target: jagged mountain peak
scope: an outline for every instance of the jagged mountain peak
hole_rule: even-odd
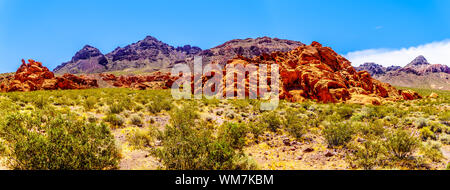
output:
[[[89,45],[85,45],[82,49],[78,51],[72,59],[72,61],[76,62],[77,61],[83,59],[88,59],[92,57],[102,56],[103,55],[100,50],[94,47]]]
[[[404,67],[412,67],[426,65],[430,65],[430,64],[427,60],[423,55],[420,55],[417,57],[411,62],[407,65]]]

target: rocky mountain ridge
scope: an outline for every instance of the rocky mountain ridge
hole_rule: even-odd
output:
[[[75,74],[98,73],[112,71],[127,71],[140,70],[144,72],[162,71],[166,71],[178,63],[186,63],[192,65],[194,61],[194,56],[203,56],[203,63],[218,63],[225,65],[227,61],[239,55],[251,58],[266,53],[278,51],[286,52],[304,44],[299,42],[266,37],[256,38],[238,39],[232,40],[211,49],[203,50],[198,47],[187,45],[180,47],[174,47],[162,42],[152,36],[148,36],[142,40],[124,47],[119,47],[104,56],[97,48],[87,45],[74,55],[71,61],[63,63],[54,69],[54,72],[58,74],[67,73]]]
[[[450,69],[447,65],[435,64],[430,64],[424,56],[419,56],[404,67],[395,66],[387,67],[374,63],[367,63],[354,68],[358,71],[366,71],[371,74],[374,78],[391,84],[397,86],[424,88],[438,89],[445,90],[450,90]]]

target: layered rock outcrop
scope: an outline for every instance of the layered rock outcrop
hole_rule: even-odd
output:
[[[60,77],[56,77],[48,68],[43,66],[42,63],[32,60],[28,60],[28,64],[22,59],[22,64],[13,76],[8,77],[3,79],[0,84],[0,89],[2,92],[23,91],[50,90],[80,89],[94,88],[98,87],[97,81],[94,79],[90,79],[84,76],[77,76],[70,74],[65,74]]]
[[[323,47],[319,42],[314,42],[310,45],[303,45],[289,52],[276,52],[271,54],[267,54],[251,59],[240,57],[230,60],[228,64],[241,64],[245,65],[252,64],[259,65],[263,64],[270,65],[276,64],[279,66],[281,78],[280,91],[280,98],[296,102],[310,99],[325,103],[332,102],[332,103],[341,102],[361,103],[380,104],[386,101],[409,100],[421,98],[419,94],[411,91],[401,91],[386,83],[381,82],[372,78],[370,74],[366,71],[357,72],[351,65],[349,61],[335,52],[330,47]],[[246,84],[246,90],[251,89],[247,77],[244,81],[235,81],[235,85]],[[254,91],[255,89],[249,90]]]
[[[155,72],[154,74],[143,76],[116,76],[112,74],[100,74],[102,80],[106,81],[112,85],[116,87],[125,88],[130,88],[142,90],[155,89],[169,89],[177,78],[176,77],[172,77],[170,73]]]

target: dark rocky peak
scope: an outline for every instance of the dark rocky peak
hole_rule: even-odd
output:
[[[78,51],[72,59],[73,62],[75,62],[79,60],[89,59],[93,57],[103,56],[103,55],[100,51],[100,50],[96,48],[89,45],[85,45],[82,49]]]
[[[413,67],[425,65],[430,65],[430,64],[424,56],[421,55],[417,57],[411,62],[407,65],[404,67]]]
[[[196,46],[184,45],[186,46],[182,46],[181,48],[181,46],[176,48],[176,51],[185,52],[187,54],[197,54],[201,52],[202,50],[202,49]]]
[[[354,68],[358,71],[367,71],[372,75],[381,75],[386,73],[386,68],[381,65],[375,63],[369,62],[371,63],[365,63],[359,66]]]
[[[403,67],[399,66],[390,66],[386,68],[386,72],[395,71],[399,70]]]

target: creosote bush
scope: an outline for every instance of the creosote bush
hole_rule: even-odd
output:
[[[260,123],[266,126],[265,128],[268,129],[273,132],[277,132],[280,128],[282,125],[282,121],[281,121],[279,116],[276,111],[265,112],[260,118]]]
[[[232,125],[226,127],[234,128],[232,134],[223,134],[219,137],[215,137],[212,130],[208,128],[201,128],[197,125],[197,121],[198,116],[195,109],[190,105],[186,105],[181,108],[174,108],[171,113],[171,120],[165,131],[160,131],[158,137],[163,143],[162,148],[157,149],[154,154],[161,159],[165,169],[174,170],[231,170],[254,169],[256,166],[250,162],[243,154],[236,151],[232,145],[240,145],[239,137],[241,133],[238,126]],[[237,137],[238,141],[235,141]]]
[[[95,106],[97,102],[98,101],[96,97],[92,96],[89,96],[89,97],[85,99],[83,106],[84,106],[86,110],[90,110],[94,108],[95,108]]]
[[[323,134],[327,142],[330,147],[341,146],[343,146],[351,140],[354,133],[354,131],[351,125],[347,123],[329,123],[325,128],[323,131]]]
[[[127,134],[127,139],[130,144],[131,145],[139,149],[142,149],[151,147],[156,135],[156,129],[155,131],[153,127],[149,127],[145,129],[137,128],[133,128],[129,134]]]
[[[10,149],[11,150],[9,164],[12,169],[27,170],[93,170],[116,169],[119,161],[120,157],[115,145],[114,139],[108,127],[103,124],[95,124],[73,118],[69,116],[65,116],[57,114],[55,117],[49,117],[47,121],[43,121],[41,115],[36,114],[32,115],[15,114],[8,115],[1,125],[0,132],[1,137],[7,141]]]
[[[364,142],[360,145],[353,145],[353,151],[351,161],[358,167],[366,170],[370,170],[381,163],[384,156],[386,150],[385,149],[382,142],[379,140],[370,140],[365,142]]]
[[[299,139],[306,133],[306,129],[307,122],[304,120],[308,120],[307,119],[301,116],[299,111],[292,109],[288,109],[285,116],[284,125],[285,129],[289,134],[298,139]]]
[[[123,118],[120,116],[116,114],[109,114],[102,120],[109,123],[114,127],[119,127],[123,126],[125,122]]]
[[[227,122],[220,127],[219,134],[219,140],[220,140],[229,144],[232,148],[241,150],[245,145],[245,138],[248,131],[247,126],[243,124],[229,123]]]
[[[409,132],[405,130],[401,129],[397,129],[391,131],[386,134],[386,137],[385,146],[387,150],[392,156],[394,158],[403,159],[411,155],[419,146],[419,139]]]
[[[154,97],[152,102],[147,106],[149,112],[150,112],[154,114],[159,113],[164,110],[166,111],[170,111],[172,108],[172,103],[170,99],[167,99],[161,96],[158,96]]]

